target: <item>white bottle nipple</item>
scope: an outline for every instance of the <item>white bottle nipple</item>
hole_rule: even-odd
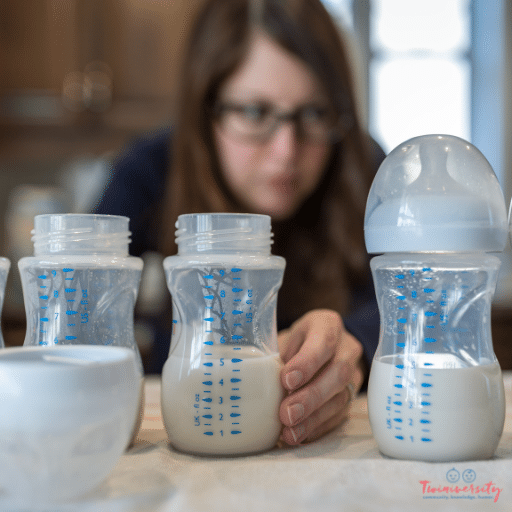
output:
[[[370,190],[366,209],[365,224],[365,237],[368,253],[394,252],[467,251],[503,251],[507,238],[507,218],[504,197],[495,174],[484,156],[471,144],[459,138],[447,135],[425,135],[405,142],[393,150],[381,165]]]

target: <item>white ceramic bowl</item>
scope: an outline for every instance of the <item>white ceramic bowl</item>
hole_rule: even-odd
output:
[[[0,350],[0,499],[28,505],[58,502],[71,499],[92,489],[107,477],[126,448],[133,430],[139,404],[140,384],[141,378],[133,350],[119,347],[77,345],[69,346],[8,348]]]

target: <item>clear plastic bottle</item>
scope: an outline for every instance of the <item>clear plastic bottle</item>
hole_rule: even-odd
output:
[[[10,267],[10,263],[9,259],[4,257],[0,257],[0,314],[3,307],[4,300],[4,296],[5,288]],[[0,349],[5,346],[1,328],[0,331]]]
[[[382,453],[391,457],[432,461],[450,461],[492,458],[502,433],[505,415],[504,389],[500,367],[493,350],[490,319],[491,304],[498,276],[500,260],[488,252],[501,252],[505,247],[508,235],[506,208],[502,192],[492,168],[476,148],[464,140],[449,135],[427,135],[406,141],[391,152],[380,167],[369,194],[365,220],[365,236],[368,253],[385,253],[373,258],[371,262],[381,320],[380,340],[371,368],[368,390],[368,407],[372,431]]]
[[[141,357],[134,335],[134,310],[143,264],[142,259],[128,255],[130,237],[128,217],[87,214],[48,214],[35,216],[33,234],[34,256],[22,258],[18,263],[21,276],[27,321],[27,329],[24,345],[99,345],[128,347],[136,352],[141,378],[141,392],[143,383],[143,370]],[[135,428],[137,432],[140,421],[140,416]]]
[[[285,259],[270,254],[271,236],[270,217],[262,215],[236,214],[192,214],[179,216],[177,224],[178,254],[164,259],[168,287],[173,299],[173,329],[169,357],[164,366],[162,377],[162,410],[164,422],[171,444],[181,451],[199,454],[233,455],[264,451],[274,446],[280,434],[279,406],[284,394],[280,382],[281,363],[277,343],[276,311],[277,293],[282,281]]]

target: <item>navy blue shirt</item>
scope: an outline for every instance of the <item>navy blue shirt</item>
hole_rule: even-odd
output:
[[[141,256],[145,251],[158,251],[158,232],[159,208],[162,203],[166,176],[169,166],[171,146],[171,131],[166,128],[148,137],[137,139],[117,158],[102,196],[94,209],[94,213],[126,216],[130,218],[130,228],[132,232],[132,241],[130,247],[130,255]],[[379,315],[372,281],[370,277],[368,283],[354,291],[352,313],[344,318],[345,327],[362,343],[364,350],[364,358],[369,368],[378,343],[379,331]],[[150,358],[145,365],[145,373],[160,373],[168,355],[170,340],[169,322],[162,318],[152,319],[154,331],[154,347]],[[376,143],[374,149],[375,169],[379,166],[385,155]],[[278,329],[289,327],[289,322],[285,323],[278,318]]]

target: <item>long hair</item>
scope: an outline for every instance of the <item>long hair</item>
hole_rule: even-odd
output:
[[[334,144],[319,187],[290,219],[273,223],[274,239],[273,253],[285,256],[287,263],[284,281],[279,295],[278,310],[280,318],[291,321],[313,308],[322,307],[334,309],[344,315],[348,310],[353,289],[368,277],[368,267],[363,235],[364,208],[372,177],[369,142],[361,127],[356,111],[353,77],[345,47],[336,26],[320,0],[207,0],[197,17],[191,31],[180,77],[176,117],[176,127],[173,137],[171,166],[166,187],[163,213],[161,249],[164,254],[175,254],[174,227],[178,215],[185,213],[212,212],[241,212],[241,206],[229,191],[222,177],[214,143],[211,112],[221,86],[244,61],[255,29],[262,30],[281,46],[302,60],[312,71],[325,89],[337,114],[348,121],[343,138]]]

